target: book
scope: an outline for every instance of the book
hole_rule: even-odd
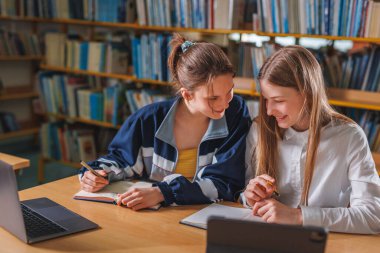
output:
[[[253,215],[251,209],[246,208],[232,207],[214,203],[203,209],[181,220],[180,223],[183,224],[200,228],[207,229],[207,222],[209,218],[213,216],[239,220],[244,220],[260,222],[265,222],[261,218]]]
[[[114,204],[117,199],[117,194],[125,193],[127,191],[131,188],[147,188],[152,187],[152,183],[141,181],[134,182],[130,181],[118,181],[110,184],[105,187],[101,190],[97,192],[92,193],[81,190],[72,197],[77,200],[82,200],[99,202],[108,203]],[[162,205],[158,204],[148,209],[151,210],[158,210]]]

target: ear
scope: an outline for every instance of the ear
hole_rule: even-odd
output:
[[[181,95],[184,99],[188,101],[192,99],[193,97],[192,92],[188,90],[185,88],[181,88],[180,91]]]

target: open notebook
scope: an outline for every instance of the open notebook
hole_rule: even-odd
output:
[[[117,193],[125,193],[128,189],[133,188],[147,188],[152,187],[152,183],[141,181],[134,182],[130,181],[118,181],[110,184],[101,190],[97,192],[93,193],[82,190],[76,193],[73,198],[79,200],[83,200],[100,202],[107,203],[115,203],[117,199]],[[155,206],[147,209],[157,210],[160,208],[160,204]]]
[[[252,210],[247,208],[232,207],[214,203],[203,209],[181,220],[179,223],[192,226],[204,229],[207,229],[207,222],[210,217],[219,217],[232,219],[239,220],[246,220],[260,222],[265,222],[261,218],[252,215]]]

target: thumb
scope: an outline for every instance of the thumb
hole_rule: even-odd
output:
[[[104,170],[99,170],[97,171],[100,175],[104,176],[107,176],[107,172]]]

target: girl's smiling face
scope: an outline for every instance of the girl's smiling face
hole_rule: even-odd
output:
[[[273,116],[276,120],[279,127],[285,129],[291,127],[298,131],[303,131],[308,129],[309,125],[309,117],[302,114],[304,103],[305,105],[305,98],[296,89],[288,87],[284,87],[277,85],[273,84],[266,80],[260,80],[261,90],[261,94],[265,100],[266,110],[268,116]]]

